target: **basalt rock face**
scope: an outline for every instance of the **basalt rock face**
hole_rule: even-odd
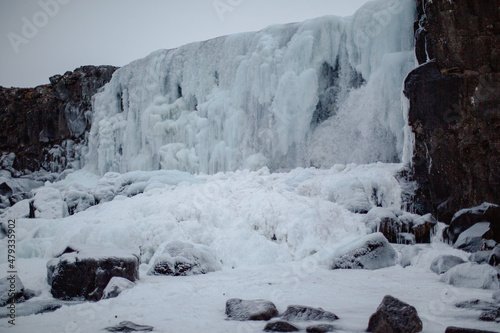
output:
[[[405,95],[410,99],[409,122],[415,136],[413,167],[414,177],[420,188],[416,198],[416,209],[419,214],[432,212],[442,221],[449,223],[455,212],[463,208],[477,206],[483,202],[500,203],[500,9],[499,0],[465,0],[457,1],[439,0],[418,2],[420,19],[416,26],[416,53],[420,66],[410,73],[405,82]]]
[[[41,168],[49,169],[55,165],[61,168],[65,168],[68,160],[73,156],[65,156],[72,153],[70,140],[77,143],[82,140],[86,131],[90,129],[91,102],[92,96],[105,84],[110,80],[113,73],[117,68],[112,66],[84,66],[63,75],[57,75],[50,78],[50,84],[40,86],[33,88],[8,88],[0,87],[0,152],[5,153],[16,153],[13,169],[35,171]],[[53,158],[59,159],[55,163],[49,164]]]

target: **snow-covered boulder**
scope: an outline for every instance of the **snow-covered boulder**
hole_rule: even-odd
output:
[[[167,244],[164,250],[160,255],[153,257],[153,263],[147,275],[165,275],[182,276],[204,274],[223,269],[215,257],[212,252],[208,247],[202,245],[186,243],[176,241]]]
[[[112,277],[123,277],[133,282],[139,279],[139,260],[137,256],[127,251],[110,248],[95,247],[80,245],[67,247],[63,254],[51,260],[47,264],[47,278],[48,282],[51,287],[51,293],[55,298],[67,300],[73,299],[100,300],[102,297],[105,289]]]
[[[368,269],[372,270],[396,265],[398,256],[397,253],[382,233],[375,233],[360,238],[338,250],[333,259],[331,266],[332,269]]]
[[[471,254],[470,258],[468,259],[472,262],[478,263],[479,264],[488,263],[491,255],[493,251],[491,250],[487,250],[489,251],[479,251]]]
[[[450,255],[441,255],[432,261],[430,268],[434,273],[439,274],[443,274],[450,270],[452,268],[458,265],[465,263],[465,261],[461,258],[456,256]]]
[[[321,308],[316,308],[304,306],[292,305],[293,306],[288,306],[284,313],[281,316],[282,319],[289,321],[333,321],[339,319],[333,312],[326,311]]]
[[[244,300],[235,298],[233,299],[229,299],[226,303],[226,307],[225,312],[228,317],[233,320],[245,321],[252,320],[261,320],[265,321],[269,320],[274,317],[278,316],[278,311],[276,307],[272,302],[265,300]]]
[[[488,222],[492,223],[491,227],[497,230],[500,222],[500,206],[490,203],[484,203],[479,206],[463,209],[455,213],[448,228],[443,231],[444,238],[449,240],[453,244],[456,242],[460,234],[471,227],[475,224],[481,222]],[[500,240],[493,235],[495,240],[500,242]]]
[[[401,254],[400,265],[404,268],[408,266],[412,265],[412,261],[418,254],[421,250],[421,248],[417,246],[413,245],[410,245],[405,247],[401,250]]]
[[[497,289],[500,287],[499,282],[499,271],[495,268],[485,264],[480,265],[473,263],[464,263],[456,266],[447,271],[446,273],[441,276],[441,281],[458,287],[490,289]]]
[[[427,214],[422,216],[415,219],[411,225],[411,231],[415,236],[417,243],[430,243],[432,234],[433,234],[435,229],[437,225],[437,221],[431,214]]]
[[[82,185],[78,184],[72,184],[63,191],[62,196],[68,207],[68,211],[70,215],[83,211],[87,209],[95,204],[95,197],[91,194],[89,189]]]
[[[30,203],[30,217],[49,219],[53,219],[62,218],[68,216],[68,206],[64,201],[62,197],[61,192],[57,189],[49,187],[42,187],[36,191],[36,193],[34,197]]]
[[[25,291],[24,286],[17,274],[13,274],[4,277],[0,279],[0,308],[10,303],[14,303],[23,302],[25,299],[24,294],[25,296]]]
[[[102,298],[107,299],[116,297],[121,294],[125,290],[133,288],[136,284],[125,278],[115,276],[111,278],[111,279],[104,290]]]
[[[389,295],[384,297],[382,302],[377,309],[377,310],[370,318],[367,332],[380,333],[392,332],[407,333],[414,333],[422,331],[423,325],[421,320],[418,315],[416,308]]]
[[[453,247],[464,251],[473,253],[480,251],[483,247],[483,237],[490,229],[490,222],[481,222],[475,224],[471,227],[461,233],[458,238]]]

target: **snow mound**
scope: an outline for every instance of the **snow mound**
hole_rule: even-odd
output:
[[[165,246],[163,253],[153,258],[153,263],[147,275],[166,275],[181,276],[203,274],[223,269],[215,257],[212,252],[208,247],[197,244],[190,244],[177,241],[169,243]]]

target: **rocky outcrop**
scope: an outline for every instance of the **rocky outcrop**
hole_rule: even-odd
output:
[[[409,122],[415,136],[415,145],[412,165],[414,177],[420,188],[415,199],[418,213],[433,212],[440,221],[449,223],[455,212],[463,208],[479,205],[483,202],[500,203],[500,197],[500,24],[498,2],[488,0],[468,1],[426,1],[417,1],[420,17],[416,32],[416,53],[420,66],[410,73],[406,79],[404,93],[410,99]]]
[[[13,169],[34,171],[44,168],[53,171],[60,171],[65,168],[70,160],[76,158],[73,146],[83,139],[84,133],[90,128],[92,96],[105,84],[110,80],[113,73],[117,68],[112,66],[84,66],[62,75],[56,75],[50,78],[50,84],[40,86],[33,88],[8,88],[0,87],[0,139],[0,153],[14,153],[16,157],[13,164]]]

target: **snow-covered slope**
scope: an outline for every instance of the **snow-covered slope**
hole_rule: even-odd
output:
[[[191,172],[213,173],[248,168],[254,170],[266,165],[272,170],[311,166],[330,167],[335,163],[397,162],[402,158],[404,120],[401,102],[401,88],[404,77],[414,66],[413,42],[414,0],[395,1],[378,0],[367,4],[351,18],[329,16],[294,24],[272,26],[258,32],[239,34],[191,44],[172,50],[161,50],[118,70],[102,92],[96,95],[93,104],[95,113],[90,134],[87,162],[102,174],[108,171],[126,172],[136,170],[176,169]]]

